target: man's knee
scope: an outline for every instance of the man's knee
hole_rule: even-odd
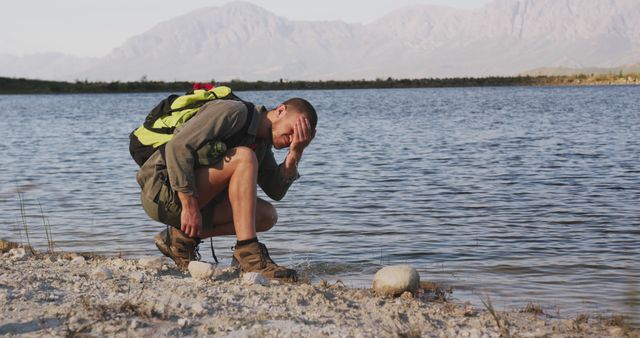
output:
[[[255,152],[251,148],[243,146],[239,146],[232,149],[227,152],[227,155],[230,159],[230,161],[240,164],[240,163],[257,167],[258,163],[257,158]]]
[[[274,206],[270,203],[259,198],[256,207],[256,231],[262,232],[270,230],[277,222],[278,217],[277,212]]]

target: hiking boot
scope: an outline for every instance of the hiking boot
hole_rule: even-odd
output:
[[[297,274],[295,270],[286,268],[278,265],[270,258],[267,248],[264,244],[258,242],[254,242],[243,246],[234,248],[233,259],[231,265],[240,267],[243,272],[256,272],[261,274],[265,277],[271,279],[278,279],[295,282],[297,281]]]
[[[167,227],[167,229],[159,233],[154,236],[155,243],[158,249],[166,256],[172,259],[180,269],[186,269],[188,266],[190,261],[199,261],[201,257],[199,253],[199,248],[200,240],[188,237],[185,233],[173,227]]]

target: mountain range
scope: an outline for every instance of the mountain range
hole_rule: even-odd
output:
[[[402,8],[367,24],[352,24],[339,21],[296,21],[279,16],[248,2],[233,2],[223,6],[203,8],[160,23],[151,29],[131,38],[104,57],[86,58],[54,53],[23,56],[0,54],[0,76],[36,78],[56,80],[130,81],[143,79],[171,81],[175,80],[198,81],[242,79],[247,80],[347,80],[351,79],[504,76],[521,74],[534,69],[602,67],[614,67],[638,63],[640,54],[640,0],[496,0],[480,8],[469,10],[429,5],[416,5]]]

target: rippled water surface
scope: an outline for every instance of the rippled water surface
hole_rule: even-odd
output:
[[[320,113],[318,137],[305,153],[300,169],[303,175],[282,202],[275,202],[279,215],[279,225],[261,237],[277,262],[296,266],[314,278],[341,279],[354,286],[369,286],[371,276],[382,264],[408,263],[418,268],[423,280],[437,281],[453,287],[453,297],[479,304],[479,296],[487,294],[503,308],[521,307],[530,301],[542,305],[549,314],[568,316],[583,312],[622,312],[639,317],[640,296],[640,87],[586,87],[578,88],[498,88],[247,92],[240,96],[271,107],[291,96],[302,96],[313,102]],[[30,241],[43,250],[47,247],[42,216],[50,223],[57,249],[138,256],[157,254],[151,237],[163,227],[147,218],[141,208],[135,175],[137,168],[128,153],[128,133],[141,122],[148,110],[166,94],[0,96],[2,134],[0,141],[0,238],[26,242],[23,224],[28,223]],[[213,240],[218,254],[228,265],[234,240],[228,237]],[[210,261],[207,244],[201,250]]]

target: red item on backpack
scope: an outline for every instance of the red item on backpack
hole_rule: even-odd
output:
[[[193,86],[193,90],[197,90],[201,89],[206,90],[210,90],[214,88],[214,85],[210,83],[200,83],[196,82]]]

